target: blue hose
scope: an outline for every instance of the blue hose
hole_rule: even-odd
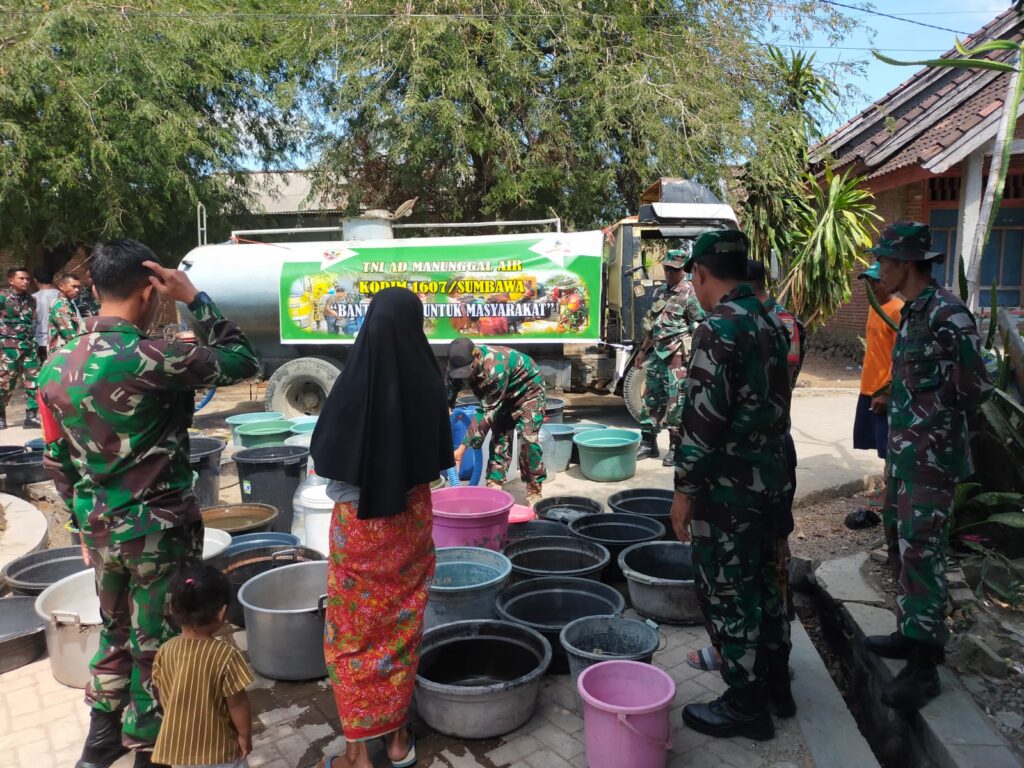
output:
[[[199,404],[195,406],[194,412],[198,412],[208,404],[212,399],[216,392],[216,388],[210,388]]]
[[[457,487],[461,485],[458,473],[457,468],[453,466],[447,470],[447,480],[449,487]]]
[[[460,427],[468,428],[477,411],[476,406],[464,406],[453,410],[451,416],[452,422],[453,438],[455,442],[454,449],[462,440],[465,430],[461,429],[461,434],[457,434]],[[483,473],[483,451],[479,449],[471,449],[471,456],[473,460],[472,472],[468,482],[471,487],[478,484]],[[456,486],[460,485],[460,480],[462,465],[455,470],[456,483],[451,483],[451,474],[449,474],[449,485]],[[462,462],[463,466],[468,458],[464,456]]]

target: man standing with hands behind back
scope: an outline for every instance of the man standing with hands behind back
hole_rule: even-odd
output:
[[[39,428],[37,397],[37,381],[40,365],[35,336],[35,300],[29,293],[31,279],[24,267],[15,267],[7,271],[8,287],[0,292],[0,341],[3,357],[0,361],[0,429],[7,429],[6,409],[19,377],[23,380],[26,397],[26,413],[23,427],[28,428]]]
[[[199,505],[192,489],[188,429],[192,422],[196,389],[236,383],[255,374],[259,367],[253,347],[237,325],[226,319],[207,294],[198,292],[184,272],[161,268],[151,250],[138,241],[124,239],[98,245],[92,260],[93,281],[101,299],[100,315],[83,320],[83,332],[53,354],[41,373],[46,467],[77,524],[95,570],[103,624],[98,651],[92,660],[85,701],[91,706],[90,729],[77,768],[107,768],[128,748],[135,749],[135,768],[149,767],[162,716],[152,683],[152,664],[158,648],[177,632],[165,618],[170,578],[183,564],[201,557],[203,527]],[[195,317],[198,345],[150,338],[146,335],[158,312],[162,296],[186,304]]]
[[[719,737],[742,735],[756,740],[772,739],[775,730],[768,707],[780,717],[796,713],[788,677],[789,627],[777,581],[775,521],[790,484],[784,443],[789,424],[791,390],[787,359],[790,339],[778,318],[760,302],[746,279],[748,242],[742,231],[726,230],[706,233],[697,240],[687,264],[699,302],[709,314],[694,335],[676,459],[676,489],[671,514],[674,531],[681,541],[691,541],[699,600],[722,658],[721,674],[729,689],[713,702],[688,704],[683,711],[683,722],[696,731]]]

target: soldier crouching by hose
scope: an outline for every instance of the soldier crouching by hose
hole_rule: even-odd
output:
[[[642,438],[637,450],[638,458],[658,458],[657,438],[663,420],[668,425],[670,434],[670,448],[663,462],[664,466],[672,466],[674,449],[678,442],[679,432],[678,428],[682,403],[681,396],[687,373],[686,367],[689,354],[689,340],[701,319],[702,311],[691,286],[684,278],[685,253],[681,250],[670,250],[663,263],[666,281],[655,294],[652,306],[643,322],[645,341],[636,361],[637,365],[643,365],[646,375],[641,418]]]

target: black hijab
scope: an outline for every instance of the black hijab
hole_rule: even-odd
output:
[[[333,386],[312,437],[311,452],[318,475],[360,487],[359,519],[395,516],[407,507],[407,493],[412,487],[438,479],[441,472],[454,464],[446,390],[440,370],[423,331],[423,307],[417,295],[403,288],[388,288],[374,296],[345,367]]]

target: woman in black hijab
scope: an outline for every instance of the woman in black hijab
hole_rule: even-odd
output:
[[[380,291],[372,301],[349,359],[331,392],[312,439],[311,452],[318,474],[329,479],[328,495],[336,502],[332,518],[325,639],[325,654],[347,745],[345,756],[324,758],[325,768],[371,768],[365,741],[385,735],[388,755],[395,767],[410,766],[415,762],[415,742],[404,726],[413,692],[429,582],[433,575],[432,509],[429,484],[454,463],[446,387],[423,330],[423,307],[416,295],[404,288]]]

